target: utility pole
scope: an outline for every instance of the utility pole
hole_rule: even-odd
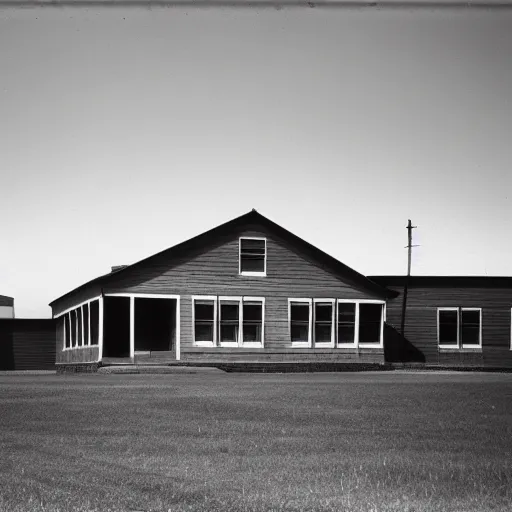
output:
[[[409,218],[406,228],[408,231],[408,244],[406,247],[408,250],[408,264],[407,275],[404,282],[404,287],[402,308],[401,323],[401,332],[402,336],[405,336],[405,324],[406,308],[408,291],[409,279],[411,272],[411,255],[412,247],[417,247],[417,245],[412,245],[412,229],[416,229],[416,226],[412,226],[411,220]]]

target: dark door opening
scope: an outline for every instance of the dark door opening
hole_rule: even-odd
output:
[[[135,352],[171,352],[175,354],[176,340],[176,299],[152,298],[143,298],[135,297],[134,342],[134,348]]]
[[[130,357],[130,297],[110,297],[106,296],[104,299],[104,321],[103,344],[103,357]]]

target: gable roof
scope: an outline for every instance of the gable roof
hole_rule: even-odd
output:
[[[245,226],[256,224],[260,225],[296,246],[300,251],[308,255],[335,274],[351,280],[363,288],[385,297],[393,297],[397,293],[376,283],[309,243],[269,219],[253,209],[247,213],[233,219],[174,246],[154,254],[133,264],[121,267],[87,282],[54,300],[49,305],[51,306],[61,299],[84,288],[93,284],[107,284],[110,278],[142,265],[155,258],[165,255],[170,257],[177,256],[201,247],[209,240],[216,237],[239,229]]]

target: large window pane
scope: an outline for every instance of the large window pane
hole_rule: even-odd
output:
[[[70,349],[71,345],[70,324],[69,314],[67,314],[63,316],[64,321],[65,341],[65,347]]]
[[[317,302],[315,305],[315,343],[330,343],[332,339],[332,317],[333,307],[332,303]]]
[[[265,272],[265,264],[266,244],[264,239],[260,240],[241,238],[240,241],[241,246],[240,247],[240,268],[241,272]]]
[[[72,345],[73,347],[77,345],[77,317],[76,310],[74,310],[70,312],[71,320],[71,335]]]
[[[220,342],[238,342],[239,320],[239,303],[227,302],[221,302],[220,307]]]
[[[371,304],[359,303],[359,344],[366,344],[373,343],[377,344],[380,343],[381,335],[381,328],[383,304]]]
[[[438,310],[439,320],[439,344],[444,345],[451,345],[458,346],[458,338],[457,334],[458,326],[458,314],[457,310]]]
[[[467,310],[461,309],[461,341],[463,345],[480,345],[480,310]]]
[[[243,302],[243,342],[262,342],[262,314],[263,304],[260,302]]]
[[[290,316],[291,338],[291,342],[309,342],[309,318],[310,304],[306,303],[292,303],[290,305]]]
[[[83,342],[82,321],[82,310],[83,309],[79,308],[75,311],[77,312],[77,316],[78,342],[78,346],[83,346]]]
[[[195,337],[195,341],[208,341],[213,342],[214,338],[214,301],[195,301],[194,306],[194,316],[195,320],[194,325]]]
[[[84,337],[84,345],[88,345],[89,343],[89,304],[87,304],[83,306],[83,317]]]
[[[99,341],[99,301],[95,300],[90,303],[90,316],[91,338],[91,345],[98,345]]]
[[[338,303],[338,344],[349,343],[354,343],[355,339],[355,325],[356,303]]]

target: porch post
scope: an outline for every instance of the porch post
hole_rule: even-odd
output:
[[[98,342],[99,350],[98,361],[101,361],[103,356],[103,337],[104,315],[104,298],[102,295],[99,299],[99,321],[98,319],[99,324],[98,329]]]
[[[131,295],[130,300],[130,358],[134,358],[134,334],[135,312],[135,297]]]
[[[181,356],[180,337],[180,296],[178,296],[176,300],[176,305],[175,326],[175,330],[176,356],[176,360],[180,360]]]

